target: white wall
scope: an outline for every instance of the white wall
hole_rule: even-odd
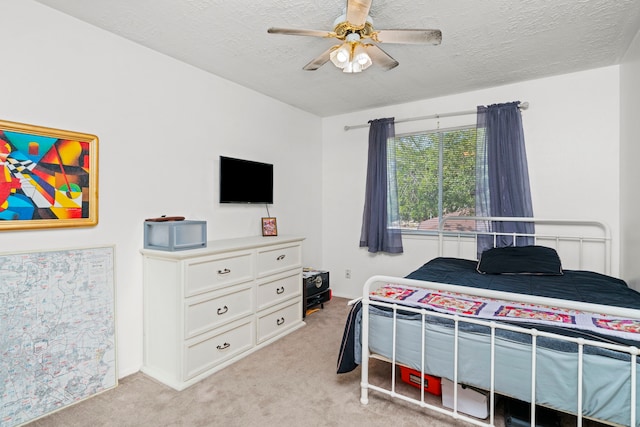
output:
[[[373,274],[406,275],[432,257],[434,246],[423,238],[404,238],[405,253],[401,255],[372,255],[358,247],[364,198],[367,155],[368,128],[344,131],[343,126],[362,124],[371,119],[386,117],[407,118],[442,113],[472,110],[477,106],[513,101],[528,101],[531,107],[523,113],[523,118],[535,217],[544,218],[578,218],[604,221],[611,227],[614,241],[619,242],[619,150],[619,119],[620,113],[619,66],[612,66],[588,71],[514,84],[456,95],[330,117],[323,120],[323,255],[324,267],[332,272],[332,286],[336,295],[351,297],[359,296],[362,283]],[[396,134],[438,126],[438,119],[418,122],[401,123],[396,126]],[[440,127],[474,123],[475,115],[440,119]],[[619,248],[614,244],[612,274],[618,275]],[[351,279],[345,279],[345,269],[351,269]]]
[[[0,4],[2,52],[3,58],[0,70],[0,119],[94,134],[99,137],[99,223],[96,227],[31,231],[1,231],[0,253],[116,244],[117,330],[119,376],[125,376],[138,370],[142,362],[142,283],[141,256],[143,219],[164,214],[207,220],[209,239],[260,235],[260,218],[267,215],[264,206],[220,205],[217,201],[218,156],[226,155],[274,163],[275,199],[269,213],[278,218],[279,234],[306,235],[303,257],[306,264],[321,265],[321,211],[308,208],[321,205],[320,162],[307,160],[321,158],[321,122],[319,118],[129,42],[34,2],[22,0],[3,0]]]
[[[640,221],[637,214],[640,210],[640,192],[637,187],[640,182],[640,105],[638,101],[640,97],[640,32],[638,32],[621,65],[621,161],[620,165],[621,207],[620,211],[622,256],[621,261],[621,275],[635,289],[640,290],[640,264],[639,260],[640,252]]]

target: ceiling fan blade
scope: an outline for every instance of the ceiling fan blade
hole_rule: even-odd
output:
[[[366,51],[372,60],[372,62],[381,67],[387,70],[394,68],[399,65],[398,61],[397,61],[389,55],[377,45],[369,44],[365,44]]]
[[[348,22],[357,27],[364,25],[369,12],[371,6],[372,0],[348,0],[347,3],[346,14],[346,18]]]
[[[312,71],[316,70],[330,60],[330,53],[341,45],[335,45],[330,48],[304,66],[302,70]]]
[[[440,30],[435,30],[431,29],[427,30],[420,30],[407,29],[403,30],[379,30],[375,36],[375,41],[382,43],[392,43],[415,44],[425,44],[440,45],[442,38],[442,34]]]
[[[267,30],[268,33],[273,34],[295,35],[302,36],[308,36],[328,38],[335,37],[337,36],[334,32],[319,30],[296,29],[280,28],[272,27]]]

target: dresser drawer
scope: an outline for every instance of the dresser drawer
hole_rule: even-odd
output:
[[[294,298],[290,305],[285,305],[277,310],[263,314],[259,314],[257,325],[257,342],[260,343],[278,335],[293,327],[301,323],[302,303],[302,298]]]
[[[251,280],[253,279],[252,260],[252,255],[250,251],[243,253],[236,253],[223,256],[193,259],[187,262],[185,268],[185,297],[191,296],[210,291],[219,288]]]
[[[301,245],[298,243],[287,245],[282,245],[274,247],[259,249],[257,255],[257,273],[258,277],[262,277],[266,275],[278,273],[292,268],[301,266]]]
[[[207,370],[253,347],[253,343],[255,334],[255,324],[252,318],[248,318],[234,323],[210,334],[203,335],[189,341],[185,345],[183,379],[186,381]]]
[[[218,292],[213,292],[190,298],[185,302],[185,338],[191,338],[197,335],[248,315],[254,313],[254,295],[252,283],[247,283],[230,287]]]
[[[260,310],[272,305],[282,302],[291,298],[292,296],[301,294],[302,275],[299,269],[292,271],[269,277],[258,283],[257,300],[257,309]]]

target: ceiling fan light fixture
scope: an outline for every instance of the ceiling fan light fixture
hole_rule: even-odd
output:
[[[332,62],[345,73],[358,73],[366,69],[372,65],[372,61],[366,50],[366,46],[359,42],[346,42],[331,53],[330,56]]]

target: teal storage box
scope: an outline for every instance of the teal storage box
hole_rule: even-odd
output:
[[[206,221],[186,220],[181,221],[166,221],[162,222],[154,221],[144,221],[144,249],[151,249],[169,251],[173,251],[204,248],[207,246],[207,230]]]

